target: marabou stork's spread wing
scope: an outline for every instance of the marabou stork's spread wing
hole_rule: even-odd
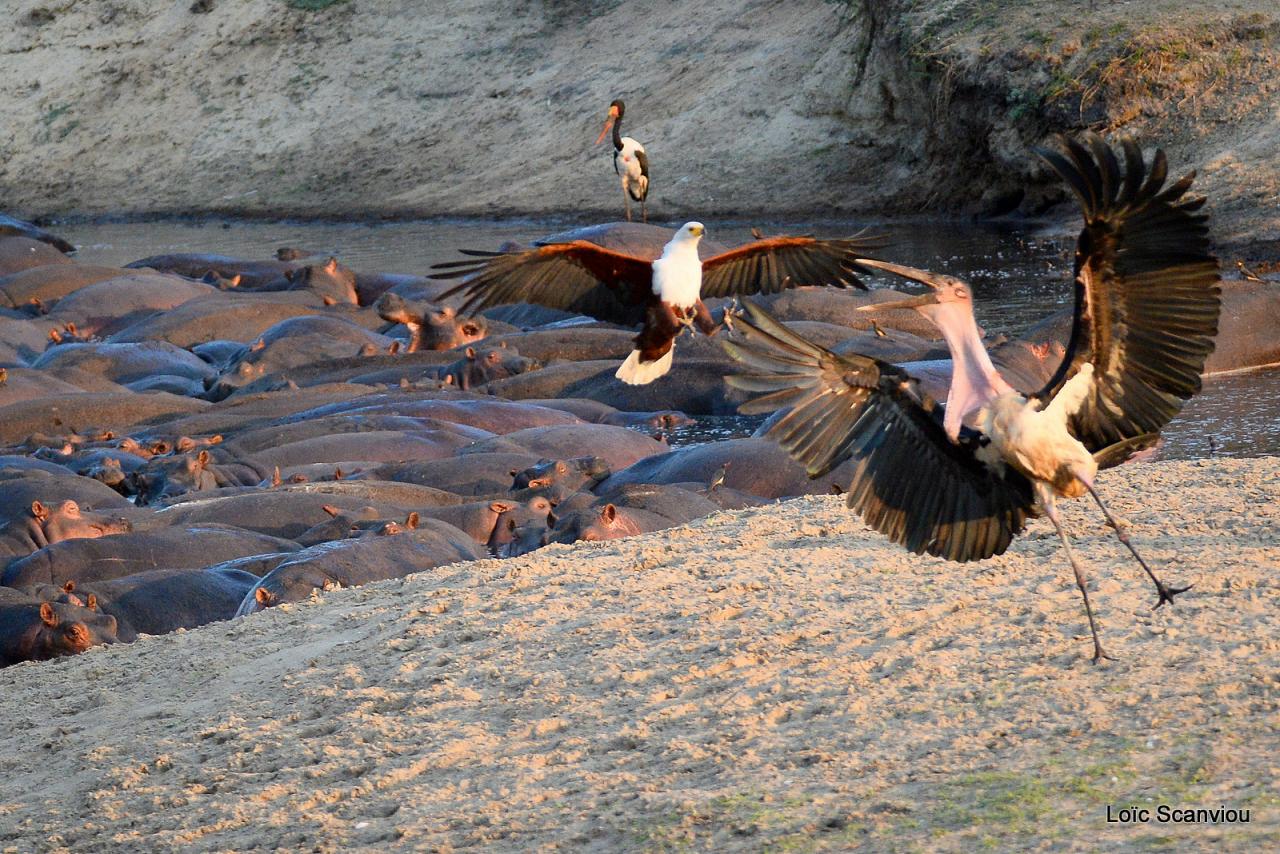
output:
[[[1024,476],[1000,463],[988,464],[979,457],[986,440],[979,432],[965,430],[958,445],[947,438],[938,415],[942,407],[925,394],[902,368],[869,357],[837,355],[788,330],[758,306],[747,304],[750,321],[741,317],[734,325],[746,342],[724,341],[728,354],[757,372],[725,377],[728,385],[748,391],[769,393],[740,407],[744,413],[760,413],[786,406],[792,407],[766,433],[817,478],[849,458],[856,462],[846,501],[869,525],[915,553],[923,552],[957,561],[983,559],[1003,552],[1035,512],[1031,484]]]
[[[471,277],[440,295],[442,300],[461,293],[467,295],[459,313],[474,313],[498,305],[525,302],[587,315],[601,320],[627,325],[639,324],[644,318],[647,303],[653,300],[651,261],[603,248],[586,240],[546,245],[517,253],[484,255],[476,260],[435,265],[434,269],[449,269],[430,278],[439,279]]]
[[[1197,213],[1204,198],[1183,199],[1194,179],[1194,172],[1164,189],[1167,166],[1164,153],[1158,149],[1148,170],[1136,142],[1123,139],[1124,174],[1114,152],[1097,135],[1087,134],[1083,144],[1064,138],[1064,153],[1036,150],[1072,188],[1083,209],[1085,225],[1078,239],[1075,264],[1075,320],[1064,361],[1037,398],[1049,402],[1085,360],[1094,363],[1094,381],[1080,410],[1069,421],[1070,430],[1092,452],[1161,429],[1201,387],[1200,373],[1214,346],[1220,307],[1218,260],[1210,254],[1206,215]]]
[[[856,263],[881,243],[877,240],[857,237],[821,240],[806,236],[795,237],[779,236],[755,241],[703,260],[702,299],[728,296],[776,293],[788,288],[806,285],[830,285],[841,288],[851,285],[866,289],[855,274],[871,272]]]

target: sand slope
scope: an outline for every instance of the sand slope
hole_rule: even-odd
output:
[[[1093,513],[1077,501],[1066,513],[1084,557],[1097,571],[1096,603],[1115,662],[1093,667],[1078,597],[1049,525],[1041,519],[1005,556],[970,567],[911,557],[866,530],[831,496],[713,516],[694,525],[632,540],[548,548],[520,559],[454,566],[401,581],[327,593],[322,601],[59,661],[0,670],[0,850],[240,850],[260,846],[341,852],[367,846],[425,850],[839,850],[851,847],[968,851],[983,845],[1089,850],[1098,845],[1143,850],[1207,842],[1232,851],[1273,847],[1280,841],[1280,483],[1276,458],[1137,465],[1105,473],[1100,485],[1148,555],[1175,582],[1196,582],[1175,608],[1151,612],[1152,592]],[[1250,825],[1129,827],[1105,823],[1105,806],[1160,803],[1250,808]]]

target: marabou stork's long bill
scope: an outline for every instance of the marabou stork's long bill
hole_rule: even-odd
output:
[[[635,348],[615,374],[621,381],[635,385],[650,383],[670,370],[675,337],[691,324],[709,336],[719,328],[701,299],[777,292],[799,285],[863,286],[854,274],[870,272],[861,265],[874,241],[857,237],[821,240],[805,236],[764,238],[701,260],[697,248],[706,228],[699,222],[688,222],[678,229],[656,259],[610,250],[584,240],[547,244],[519,253],[490,253],[466,250],[477,259],[434,265],[449,270],[432,278],[470,277],[441,295],[441,300],[465,293],[460,313],[472,313],[506,303],[527,302],[587,315],[602,321],[642,326]]]
[[[1063,140],[1063,152],[1038,151],[1080,199],[1085,223],[1075,251],[1075,321],[1064,361],[1044,388],[1027,398],[1013,390],[997,371],[979,339],[968,284],[952,277],[871,260],[861,262],[930,286],[931,294],[874,307],[914,307],[941,329],[953,357],[953,377],[945,406],[929,398],[904,369],[866,356],[833,354],[786,329],[754,305],[735,327],[746,343],[724,343],[732,356],[757,372],[727,377],[730,386],[767,394],[743,406],[745,413],[791,407],[767,432],[816,478],[850,458],[856,463],[847,502],[872,527],[912,551],[964,562],[1003,553],[1031,516],[1047,514],[1057,530],[1081,591],[1094,642],[1094,662],[1105,656],[1080,567],[1055,509],[1058,498],[1091,494],[1118,535],[1156,585],[1160,606],[1188,588],[1167,587],[1147,566],[1094,490],[1095,474],[1146,445],[1200,387],[1200,373],[1213,345],[1219,314],[1218,261],[1210,254],[1206,216],[1197,212],[1204,198],[1186,198],[1194,172],[1165,188],[1166,158],[1159,150],[1148,168],[1134,141],[1122,141],[1123,169],[1112,149],[1094,134],[1077,141]]]
[[[624,200],[627,221],[631,221],[631,200],[641,203],[643,222],[647,222],[647,198],[650,181],[649,161],[644,147],[636,139],[621,136],[621,128],[626,106],[621,99],[611,102],[605,125],[596,141],[597,146],[612,127],[612,141],[614,148],[613,162],[616,174],[620,177]]]

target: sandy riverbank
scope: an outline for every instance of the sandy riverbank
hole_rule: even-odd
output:
[[[985,844],[1061,850],[1158,849],[1209,843],[1226,850],[1261,850],[1280,841],[1280,461],[1264,458],[1135,465],[1107,472],[1100,485],[1147,554],[1171,581],[1196,583],[1174,608],[1151,612],[1152,591],[1093,512],[1078,501],[1065,513],[1084,558],[1096,572],[1096,603],[1115,662],[1093,667],[1079,600],[1049,524],[1041,520],[1002,557],[969,567],[909,556],[862,527],[832,496],[713,516],[692,525],[630,540],[547,548],[519,559],[460,565],[192,631],[0,672],[0,850],[245,850],[259,846],[337,851],[369,846],[431,850],[843,850],[852,847],[968,851]],[[1106,804],[1249,808],[1250,824],[1124,826],[1105,822]]]

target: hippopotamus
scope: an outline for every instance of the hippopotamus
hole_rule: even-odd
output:
[[[1206,360],[1203,372],[1205,376],[1280,364],[1280,282],[1222,279],[1219,284],[1221,291],[1221,310],[1214,350]],[[1021,337],[1027,345],[1056,343],[1059,362],[1072,329],[1074,308],[1066,308],[1054,313],[1032,327]],[[1049,370],[1056,370],[1057,362],[1048,359]]]
[[[0,443],[14,443],[34,433],[55,433],[63,431],[69,426],[82,429],[84,425],[95,425],[102,428],[120,429],[169,415],[190,414],[209,407],[207,402],[162,392],[143,395],[130,392],[97,392],[46,399],[31,399],[0,406]]]
[[[291,368],[327,359],[356,355],[365,345],[384,352],[391,343],[390,339],[347,321],[332,317],[302,316],[282,321],[269,328],[250,346],[250,350],[238,363],[227,370],[211,386],[207,397],[214,401],[223,400],[239,388],[266,374],[287,372]]]
[[[325,305],[346,304],[357,304],[356,273],[339,263],[336,258],[330,257],[322,264],[306,264],[285,271],[281,280],[266,283],[255,288],[262,291],[281,290],[306,290],[315,293]]]
[[[585,451],[603,460],[610,469],[618,471],[645,457],[663,453],[667,448],[665,441],[654,439],[624,428],[597,424],[571,424],[566,425],[528,428],[477,442],[461,450],[462,454],[499,451],[518,452],[526,451],[550,459],[572,458]]]
[[[595,541],[623,538],[664,529],[673,525],[671,521],[648,510],[619,507],[609,501],[601,505],[593,505],[584,509],[574,510],[560,517],[555,526],[546,537],[546,544],[556,543],[569,544],[580,540]]]
[[[634,347],[634,330],[593,326],[585,328],[571,328],[543,329],[492,336],[485,342],[487,346],[508,346],[545,364],[554,360],[577,362],[597,360],[618,360],[626,357]]]
[[[697,423],[685,413],[670,409],[651,412],[626,412],[596,401],[578,398],[563,399],[524,399],[523,403],[558,409],[571,413],[586,422],[626,427],[648,433],[669,431],[679,427],[691,425]]]
[[[545,530],[553,505],[546,497],[536,496],[520,502],[504,499],[464,503],[452,506],[433,508],[421,511],[423,516],[446,522],[468,534],[479,545],[487,546],[491,553],[497,554],[512,544],[514,532],[519,528],[528,530],[539,522]]]
[[[81,653],[97,645],[117,643],[118,639],[116,618],[74,605],[44,602],[14,591],[0,591],[0,666],[7,666],[25,661],[37,661]]]
[[[81,584],[116,578],[154,569],[175,568],[198,568],[240,557],[297,551],[296,543],[235,527],[207,524],[161,528],[138,532],[115,534],[92,539],[74,539],[52,544],[10,563],[0,578],[0,584],[19,588],[40,584],[63,584],[69,580]]]
[[[316,590],[354,586],[397,577],[449,564],[480,559],[486,556],[473,539],[453,526],[435,519],[423,518],[416,529],[402,531],[390,536],[369,536],[323,543],[299,551],[262,578],[246,596],[236,615],[246,615],[270,606],[305,600]]]
[[[232,618],[249,590],[258,582],[259,576],[226,563],[204,568],[152,570],[119,578],[77,584],[69,583],[60,588],[33,588],[37,596],[59,590],[63,591],[61,598],[82,602],[84,607],[110,616],[116,620],[118,637],[121,642],[132,642],[139,634],[158,635]]]
[[[222,485],[211,468],[212,457],[206,449],[195,453],[189,453],[152,458],[129,475],[130,493],[136,495],[138,505],[156,504],[167,498],[188,493],[215,489]]]
[[[463,358],[445,367],[442,377],[446,378],[456,387],[464,391],[498,380],[541,368],[537,361],[523,356],[514,349],[500,346],[485,348],[479,351],[472,347],[465,347]]]
[[[370,471],[360,474],[360,478],[374,480],[387,480],[427,485],[462,496],[505,496],[510,494],[513,474],[538,462],[538,455],[524,453],[495,452],[471,454],[432,460],[385,463]]]
[[[60,299],[46,317],[48,322],[62,325],[73,324],[82,336],[108,336],[154,314],[168,310],[191,300],[212,295],[214,291],[210,286],[175,276],[158,274],[121,271],[122,275],[88,284]]]
[[[525,490],[548,497],[555,503],[583,489],[589,490],[611,474],[611,468],[601,457],[585,456],[568,459],[544,459],[535,464],[515,473],[511,486],[512,491]]]
[[[311,409],[300,410],[283,420],[300,421],[348,413],[365,415],[382,414],[439,422],[448,422],[494,434],[504,434],[534,427],[582,424],[581,420],[568,413],[539,406],[448,390],[434,391],[394,391],[369,393],[363,394]]]
[[[27,365],[30,361],[38,357],[46,348],[49,340],[47,327],[34,321],[4,317],[0,317],[0,365],[15,367]]]
[[[31,502],[28,514],[9,521],[0,527],[0,562],[11,556],[25,556],[50,544],[73,539],[99,537],[131,531],[133,526],[127,519],[109,514],[81,510],[77,502],[68,499],[49,507],[37,500]]]
[[[63,253],[69,254],[75,252],[77,248],[65,239],[29,222],[4,214],[0,214],[0,236],[19,236],[47,243]]]
[[[42,309],[52,309],[61,298],[93,284],[126,275],[129,271],[116,267],[75,263],[32,267],[0,277],[0,306],[7,306],[43,314]]]
[[[332,481],[283,485],[277,488],[227,492],[220,490],[198,500],[180,501],[163,508],[157,516],[170,525],[223,524],[232,525],[291,540],[304,534],[322,520],[328,506],[346,514],[368,508],[379,518],[402,517],[410,511],[461,503],[460,499],[451,493],[421,485],[372,481]]]
[[[596,494],[606,495],[625,484],[659,484],[698,483],[710,485],[723,472],[723,487],[768,499],[830,493],[833,485],[840,489],[846,488],[852,479],[852,470],[848,461],[820,478],[810,479],[803,468],[775,443],[758,436],[679,448],[667,453],[642,459],[628,468],[617,471],[597,486]]]
[[[909,298],[908,294],[888,289],[879,289],[868,291],[806,286],[788,289],[775,294],[751,296],[751,301],[762,306],[783,321],[815,321],[863,331],[873,330],[873,321],[884,330],[898,330],[926,340],[938,341],[941,336],[938,328],[913,309],[889,309],[874,312],[858,311],[861,307],[875,303],[901,301]]]
[[[601,402],[623,411],[644,412],[670,408],[695,415],[718,414],[734,414],[745,399],[743,394],[726,386],[722,376],[734,371],[723,356],[712,358],[688,358],[675,360],[670,373],[658,382],[636,386],[623,383],[616,378],[617,362],[608,360],[548,365],[540,370],[493,382],[486,387],[492,394],[514,400],[558,398],[582,398]],[[681,337],[675,346],[680,347],[688,339]]]
[[[240,277],[240,287],[251,288],[267,285],[278,280],[288,271],[304,265],[301,259],[284,261],[276,259],[256,261],[215,254],[199,253],[175,253],[148,257],[125,264],[126,268],[137,269],[147,268],[161,272],[174,273],[197,281],[211,272],[225,279]]]
[[[9,367],[3,369],[3,382],[0,382],[0,406],[36,398],[53,398],[57,396],[83,393],[84,389],[79,386],[49,375],[39,370]]]
[[[166,342],[144,342],[136,344],[76,343],[55,346],[43,353],[31,366],[57,376],[68,368],[77,368],[82,372],[92,372],[112,382],[122,384],[153,378],[157,375],[175,376],[188,380],[201,381],[215,377],[215,371],[210,365],[193,354]]]
[[[318,314],[319,310],[309,302],[297,299],[294,294],[220,294],[193,299],[165,312],[142,319],[109,336],[108,340],[113,343],[131,343],[150,340],[162,340],[183,348],[189,348],[215,340],[232,340],[244,343],[251,342],[271,327],[291,318]]]
[[[41,266],[70,265],[76,263],[59,250],[42,241],[20,236],[0,236],[0,276],[6,276],[24,270]]]
[[[0,457],[4,462],[0,470],[0,525],[30,516],[32,504],[37,501],[48,507],[70,500],[75,502],[82,511],[109,512],[113,515],[126,516],[133,506],[118,493],[95,480],[76,475],[58,466],[53,466],[53,472],[39,467],[47,463],[27,458],[26,462],[39,464],[13,468],[9,462],[13,457]]]
[[[487,322],[482,318],[459,318],[451,306],[438,307],[425,303],[407,301],[396,292],[388,292],[381,296],[375,306],[380,317],[389,322],[404,324],[407,328],[410,336],[405,352],[415,352],[421,350],[449,350],[481,340],[487,336]]]

